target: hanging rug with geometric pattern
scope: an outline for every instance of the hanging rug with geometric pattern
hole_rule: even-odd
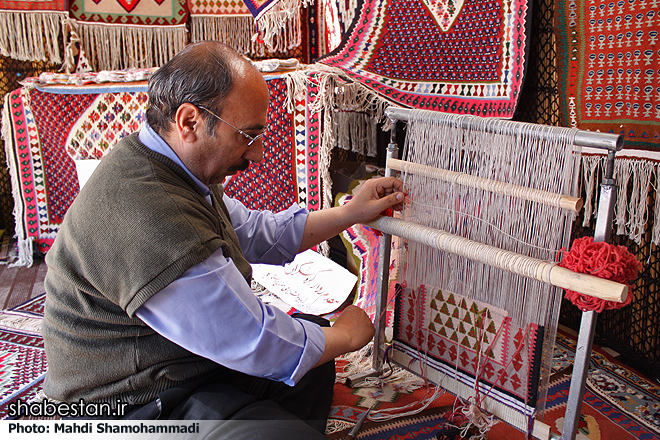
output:
[[[527,23],[527,0],[361,0],[357,9],[359,13],[336,50],[318,61],[324,64],[341,69],[350,78],[377,92],[385,99],[401,106],[455,113],[510,118],[514,114],[525,71],[525,55]]]

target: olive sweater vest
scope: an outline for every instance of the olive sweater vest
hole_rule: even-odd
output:
[[[252,271],[242,252],[222,198],[222,187],[211,187],[213,204],[209,203],[186,172],[169,159],[149,149],[134,134],[121,140],[102,161],[70,207],[53,245],[46,257],[48,270],[45,282],[46,294],[45,316],[42,327],[48,365],[44,389],[49,398],[64,401],[88,400],[115,403],[119,399],[126,403],[139,404],[150,401],[162,390],[215,369],[220,365],[186,350],[156,333],[135,316],[135,311],[146,301],[193,266],[203,261],[221,247],[225,256],[232,259],[249,284]]]

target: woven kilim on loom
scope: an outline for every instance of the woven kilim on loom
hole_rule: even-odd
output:
[[[624,135],[626,147],[645,148],[656,148],[660,146],[660,24],[660,3],[656,0],[633,0],[614,2],[593,2],[582,0],[572,0],[564,2],[556,2],[556,15],[561,101],[563,125]]]
[[[386,99],[402,106],[455,113],[510,118],[514,113],[523,78],[525,58],[527,0],[468,0],[453,2],[445,2],[438,0],[362,0],[358,7],[359,13],[338,49],[319,61],[324,64],[339,68],[352,78],[377,92]]]
[[[413,354],[419,349],[429,355],[428,367],[469,387],[473,386],[475,378],[479,381],[480,392],[497,401],[503,402],[525,414],[532,415],[537,402],[543,334],[543,329],[534,323],[523,327],[515,324],[505,311],[484,303],[453,293],[422,285],[415,291],[405,287],[403,293],[397,297],[394,331],[396,349]]]

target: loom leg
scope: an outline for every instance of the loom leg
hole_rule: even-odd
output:
[[[385,329],[387,320],[386,315],[389,286],[389,269],[391,250],[391,235],[387,234],[382,234],[380,241],[379,268],[378,274],[377,299],[375,319],[375,333],[373,345],[372,362],[372,368],[364,372],[358,373],[348,377],[345,384],[350,387],[358,387],[368,378],[381,376],[383,371],[385,336]]]
[[[576,350],[573,370],[562,432],[561,440],[574,440],[576,436],[581,410],[592,349],[596,324],[597,313],[594,311],[585,311],[582,315]]]

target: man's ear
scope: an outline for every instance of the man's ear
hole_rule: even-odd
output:
[[[178,108],[175,115],[175,128],[178,135],[182,142],[191,143],[196,141],[198,132],[201,128],[203,124],[202,121],[201,110],[192,104],[188,103],[183,103]]]

